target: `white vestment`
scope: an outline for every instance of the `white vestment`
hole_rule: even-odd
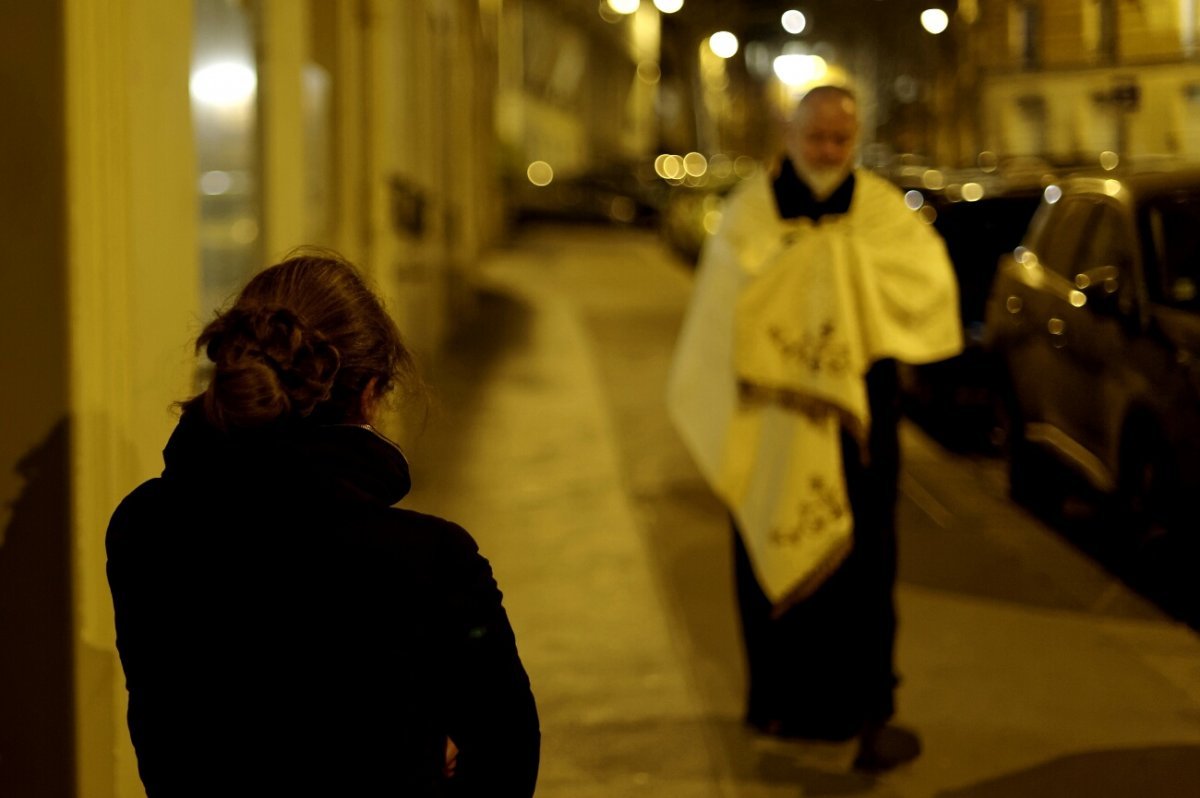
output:
[[[819,219],[780,219],[769,176],[762,172],[740,184],[724,205],[720,228],[706,243],[698,266],[692,299],[677,344],[668,384],[668,409],[675,426],[710,486],[733,512],[763,591],[779,611],[809,594],[842,560],[851,547],[852,519],[842,473],[840,428],[844,426],[864,441],[870,422],[864,377],[871,364],[885,357],[916,364],[946,359],[962,350],[956,279],[940,236],[905,206],[900,191],[875,174],[858,169],[849,213]]]

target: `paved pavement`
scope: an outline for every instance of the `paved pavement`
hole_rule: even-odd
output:
[[[913,428],[904,429],[905,471],[902,479],[899,667],[903,674],[898,719],[922,733],[926,753],[914,763],[874,779],[851,772],[852,746],[790,743],[758,737],[741,725],[743,665],[733,605],[728,524],[668,425],[662,400],[667,363],[689,290],[690,274],[645,231],[536,228],[493,257],[482,270],[470,322],[429,371],[436,407],[423,424],[410,420],[404,437],[417,485],[407,505],[448,516],[470,529],[493,564],[539,701],[544,737],[539,797],[635,796],[760,798],[845,795],[962,798],[1005,796],[1200,796],[1200,636],[1158,611],[1005,500],[1002,473],[993,461],[950,456]]]

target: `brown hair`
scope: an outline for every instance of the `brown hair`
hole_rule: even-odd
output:
[[[305,250],[257,274],[244,288],[232,306],[208,324],[197,339],[196,351],[204,351],[214,368],[206,390],[184,403],[185,412],[200,412],[219,429],[247,429],[288,422],[333,423],[362,421],[362,396],[374,379],[374,396],[382,397],[398,386],[414,389],[421,387],[415,363],[391,317],[352,264],[333,252]]]

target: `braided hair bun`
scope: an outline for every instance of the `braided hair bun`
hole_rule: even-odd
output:
[[[212,378],[205,391],[184,404],[186,412],[202,412],[210,424],[220,429],[250,429],[285,423],[337,423],[362,421],[363,395],[370,388],[375,396],[382,396],[398,384],[419,384],[413,359],[386,310],[352,265],[335,254],[323,253],[290,258],[257,274],[243,290],[231,309],[218,316],[202,332],[195,346],[213,362]]]
[[[320,333],[309,329],[289,309],[278,307],[247,309],[235,307],[207,329],[199,342],[214,365],[212,383],[205,395],[205,413],[220,427],[255,427],[283,418],[301,418],[309,416],[318,404],[329,399],[339,365],[339,354]]]

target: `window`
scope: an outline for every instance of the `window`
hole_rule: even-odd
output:
[[[1142,223],[1148,241],[1147,288],[1152,300],[1179,307],[1200,308],[1200,195],[1188,192],[1177,192],[1153,199],[1143,213]]]
[[[1098,27],[1097,54],[1102,61],[1110,63],[1116,60],[1118,53],[1118,17],[1117,0],[1096,0],[1098,8]]]
[[[1075,275],[1079,273],[1077,266],[1081,240],[1096,206],[1092,200],[1078,198],[1063,198],[1055,207],[1040,229],[1040,233],[1033,250],[1043,266],[1073,283]]]
[[[1010,51],[1020,66],[1028,69],[1037,68],[1040,64],[1038,41],[1040,33],[1040,10],[1033,0],[1017,0],[1009,6],[1009,39]]]
[[[1075,274],[1086,273],[1104,266],[1115,266],[1121,272],[1127,271],[1132,264],[1134,247],[1130,239],[1130,233],[1124,218],[1119,209],[1106,203],[1099,203],[1090,219],[1088,232],[1084,237],[1084,243],[1076,263]]]
[[[199,243],[201,251],[201,317],[209,318],[213,310],[224,304],[261,265],[260,241],[261,215],[256,52],[252,12],[244,4],[222,0],[195,0],[193,8],[195,25],[190,92],[195,138],[200,215]]]

